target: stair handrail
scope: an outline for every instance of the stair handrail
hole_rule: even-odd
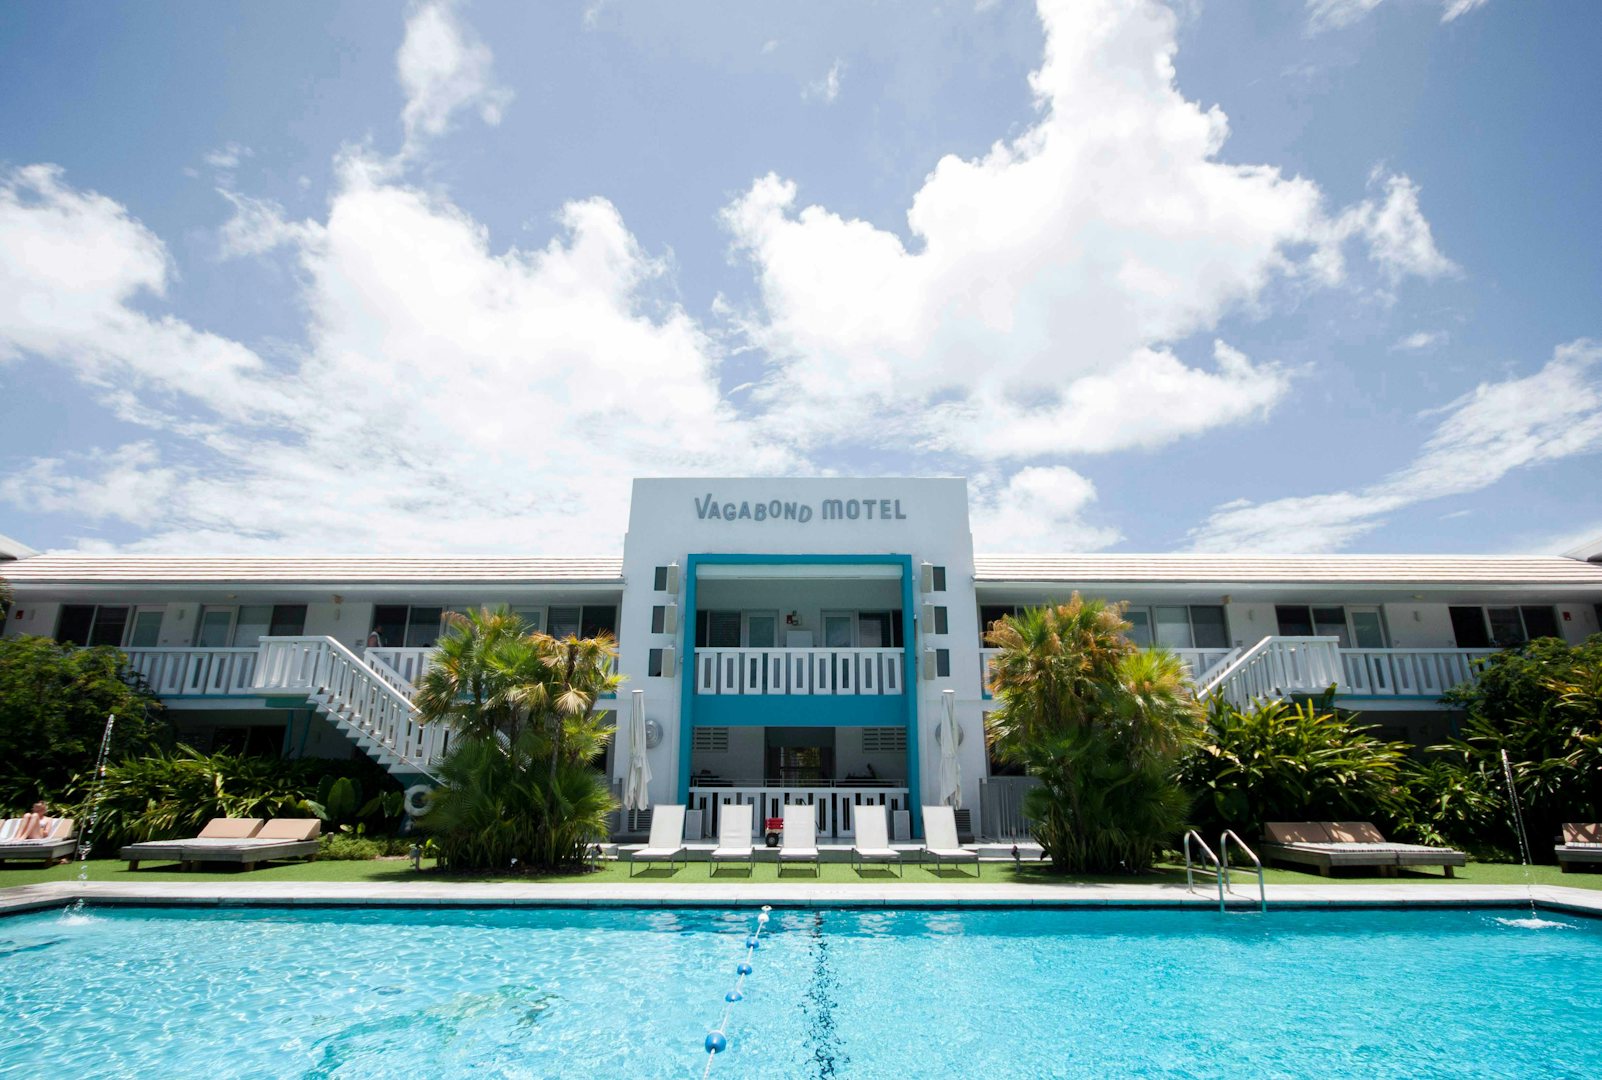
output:
[[[1203,672],[1193,674],[1192,681],[1197,687],[1201,687],[1212,681],[1215,675],[1220,673],[1237,659],[1243,651],[1240,646],[1235,646],[1227,652]],[[1197,696],[1203,696],[1199,690]]]
[[[1232,891],[1232,884],[1228,859],[1229,855],[1229,845],[1231,841],[1250,858],[1256,868],[1259,889],[1260,909],[1265,914],[1267,910],[1266,889],[1262,862],[1253,850],[1232,830],[1226,830],[1221,834],[1219,847],[1222,871],[1220,875],[1220,911],[1224,906],[1224,894],[1227,882]]]
[[[364,653],[360,659],[363,664],[375,672],[381,679],[409,701],[416,694],[416,687],[386,661],[370,653]]]
[[[1241,652],[1221,671],[1217,671],[1216,665],[1213,670],[1218,672],[1210,680],[1198,682],[1197,697],[1203,698],[1220,691],[1227,682],[1272,648],[1275,640],[1274,636],[1266,636],[1260,641]]]
[[[1191,853],[1191,845],[1193,840],[1210,860],[1214,868],[1215,876],[1221,872],[1222,864],[1216,855],[1196,830],[1192,829],[1187,832],[1184,837],[1183,846],[1187,877],[1187,891],[1191,893],[1194,889],[1193,864]]]
[[[334,694],[354,716],[340,719],[373,738],[410,768],[432,777],[431,764],[436,755],[430,752],[443,735],[419,719],[415,704],[347,646],[330,636],[304,636],[262,638],[257,666],[257,686],[300,690],[315,694]],[[269,659],[287,648],[302,650],[287,657],[291,677],[268,680]],[[350,673],[348,678],[360,678],[362,686],[337,685],[341,679],[336,669]],[[388,712],[395,723],[386,725],[379,714]]]

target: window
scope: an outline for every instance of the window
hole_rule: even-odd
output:
[[[663,677],[663,648],[651,648],[648,652],[648,664],[647,677]]]
[[[136,613],[132,633],[129,640],[129,645],[135,647],[154,647],[160,644],[160,632],[165,610],[157,608],[140,610]]]
[[[231,645],[235,612],[235,607],[203,606],[200,611],[196,626],[195,646],[201,648],[223,648]]]
[[[522,621],[526,632],[540,633],[544,631],[544,609],[540,607],[511,607],[512,613]]]
[[[1348,629],[1345,608],[1337,606],[1311,607],[1304,605],[1277,605],[1275,609],[1279,632],[1282,636],[1302,637],[1317,636],[1338,638],[1340,647],[1346,648],[1351,646],[1351,637]]]
[[[654,568],[653,585],[654,591],[663,592],[668,590],[668,567],[664,566],[658,566]]]
[[[950,649],[935,649],[935,656],[936,676],[940,678],[949,678],[951,673]]]
[[[652,609],[650,633],[659,634],[665,633],[666,619],[666,605],[655,605]]]
[[[946,567],[937,565],[932,567],[931,578],[932,576],[932,586],[931,591],[938,592],[945,592],[947,587],[946,580]]]
[[[575,606],[553,606],[548,609],[548,632],[551,636],[561,639],[578,636],[582,625],[582,608]]]
[[[1528,605],[1516,607],[1493,607],[1453,606],[1449,610],[1457,646],[1461,648],[1510,647],[1540,637],[1561,637],[1554,608],[1544,605]]]
[[[612,605],[584,605],[581,609],[580,636],[584,638],[594,638],[605,634],[615,639],[617,635],[616,607]]]
[[[906,749],[906,730],[900,727],[867,727],[862,730],[862,749],[864,753],[904,753]]]
[[[1145,649],[1155,645],[1171,649],[1210,649],[1227,648],[1229,644],[1226,618],[1223,607],[1214,605],[1168,605],[1153,607],[1128,607],[1123,618],[1131,625],[1127,635],[1133,643]]]
[[[944,635],[948,633],[948,608],[944,606],[935,606],[933,610],[934,620],[930,632],[939,635]]]
[[[131,611],[127,606],[66,605],[61,608],[55,640],[63,644],[86,646],[122,646]]]
[[[729,736],[728,727],[697,727],[693,729],[692,744],[692,750],[700,752],[724,753],[728,751]]]
[[[979,613],[981,644],[985,646],[984,639],[994,624],[1002,619],[1016,615],[1019,609],[1014,605],[989,604],[980,606]]]
[[[697,648],[738,648],[741,642],[741,613],[737,611],[715,611],[703,610],[697,612],[695,643]]]
[[[418,648],[433,647],[439,637],[444,608],[435,606],[423,607],[399,605],[379,605],[374,608],[373,627],[379,634],[384,646]]]
[[[233,646],[244,647],[257,645],[263,636],[288,637],[299,636],[304,633],[307,605],[242,605],[238,607],[231,639]]]

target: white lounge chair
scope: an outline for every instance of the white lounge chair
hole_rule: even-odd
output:
[[[686,850],[683,842],[684,822],[686,807],[682,805],[659,805],[653,811],[650,831],[646,846],[631,853],[630,866],[630,877],[634,874],[634,866],[640,862],[649,863],[667,861],[672,871],[676,872],[678,862]]]
[[[946,862],[972,862],[975,867],[975,876],[983,876],[977,852],[963,847],[958,839],[953,808],[947,805],[922,807],[925,836],[925,853],[935,858],[937,874]]]
[[[901,852],[889,845],[886,808],[881,805],[861,805],[853,808],[855,839],[852,849],[854,869],[860,874],[866,862],[883,862],[892,863],[896,866],[898,874],[904,876]]]
[[[185,848],[193,849],[234,842],[255,836],[265,824],[263,819],[246,819],[216,818],[209,821],[196,837],[162,841],[147,841],[125,846],[119,851],[119,858],[129,861],[129,871],[137,869],[141,861],[167,860],[186,861]]]
[[[748,874],[754,874],[754,847],[752,839],[753,807],[749,804],[724,804],[720,810],[718,846],[711,852],[709,863],[709,877],[715,872],[717,863],[725,861],[748,861]]]
[[[821,875],[821,867],[816,840],[816,808],[809,804],[788,804],[783,807],[783,833],[778,855],[780,872],[786,862],[814,862],[815,875]]]
[[[22,819],[16,818],[0,823],[0,867],[10,860],[23,861],[42,861],[47,867],[59,860],[70,857],[77,845],[74,837],[75,823],[72,818],[53,819],[45,836],[24,840],[16,838],[22,824]]]

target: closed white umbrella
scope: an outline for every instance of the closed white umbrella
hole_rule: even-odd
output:
[[[642,810],[649,808],[649,785],[652,775],[647,756],[647,727],[643,690],[633,690],[632,695],[632,712],[629,735],[629,761],[623,801],[625,809]]]
[[[961,808],[961,776],[957,752],[960,735],[956,717],[955,690],[946,690],[942,692],[943,714],[940,733],[939,796],[940,801],[955,808]]]

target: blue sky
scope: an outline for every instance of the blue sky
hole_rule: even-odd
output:
[[[0,531],[38,547],[175,551],[581,551],[619,548],[631,475],[958,474],[971,477],[976,541],[981,550],[1558,551],[1602,532],[1602,353],[1598,119],[1602,14],[1583,4],[1456,0],[1311,0],[1306,4],[1100,0],[926,4],[499,4],[7,5],[0,15],[0,475]]]

